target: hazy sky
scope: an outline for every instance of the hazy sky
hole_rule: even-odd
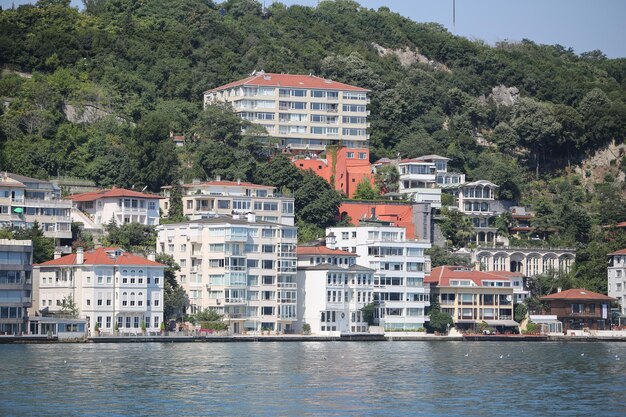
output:
[[[578,53],[598,49],[602,50],[609,58],[626,57],[626,0],[456,0],[456,24],[455,33],[473,39],[481,39],[491,44],[503,40],[518,41],[525,38],[544,44],[558,44],[572,48]],[[438,22],[453,32],[452,15],[452,0],[359,0],[363,6],[376,9],[381,6],[387,6],[392,10],[419,22]],[[319,0],[281,0],[286,4],[316,5]],[[29,2],[25,0],[0,0],[0,5],[5,8]],[[72,6],[82,6],[81,0],[72,0]],[[265,0],[265,4],[270,5],[273,0]]]

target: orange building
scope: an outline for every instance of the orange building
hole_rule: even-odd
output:
[[[327,158],[323,159],[315,156],[304,158],[294,158],[293,161],[298,168],[305,170],[311,169],[319,176],[323,178],[333,185],[335,189],[345,194],[348,198],[352,198],[358,185],[365,177],[373,186],[374,182],[374,178],[369,160],[369,149],[365,148],[351,148],[341,147],[339,148],[327,148]]]
[[[355,226],[359,226],[362,221],[365,222],[375,220],[388,222],[400,227],[406,227],[407,239],[420,239],[432,241],[431,236],[431,209],[430,204],[402,201],[374,201],[352,200],[344,200],[339,208],[340,215],[343,220],[349,217]]]

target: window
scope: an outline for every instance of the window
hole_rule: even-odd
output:
[[[86,299],[86,305],[88,306],[92,305],[90,303],[90,299]],[[45,299],[44,301],[44,306],[45,304]]]
[[[139,317],[137,316],[135,316],[134,319],[133,327],[135,328],[139,328]]]
[[[572,313],[575,314],[580,314],[584,312],[584,304],[580,303],[573,303],[572,306]]]
[[[97,316],[97,318],[96,322],[98,327],[101,328],[102,328],[102,316]]]
[[[103,300],[102,299],[98,299],[97,301],[97,305],[100,306],[104,305],[103,304]]]
[[[106,323],[105,327],[108,329],[112,328],[111,327],[111,316],[106,316]]]
[[[159,328],[159,318],[160,317],[156,316],[154,318],[154,326],[152,327],[156,328]]]
[[[159,306],[159,300],[157,299],[154,300],[154,305],[155,307]]]
[[[154,277],[154,284],[159,284],[159,277]]]
[[[131,318],[132,317],[128,316],[126,318],[126,326],[124,327],[129,328],[131,327]]]

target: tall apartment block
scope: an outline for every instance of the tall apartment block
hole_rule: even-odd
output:
[[[294,331],[297,318],[296,248],[297,240],[297,228],[276,223],[257,220],[254,214],[225,216],[194,220],[188,222],[158,226],[157,250],[172,256],[181,268],[177,273],[177,280],[189,295],[191,314],[208,308],[223,314],[233,333],[266,330],[289,333]]]
[[[217,180],[206,182],[196,182],[182,185],[183,193],[182,201],[183,205],[183,214],[193,220],[223,215],[254,213],[257,220],[283,224],[289,226],[294,226],[294,198],[279,195],[274,187],[238,181],[227,181]],[[165,215],[169,215],[171,186],[163,186],[162,191],[161,210]]]
[[[0,176],[0,227],[14,227],[18,228],[31,227],[37,221],[46,237],[57,239],[71,239],[72,235],[71,228],[71,219],[70,215],[72,203],[61,198],[61,189],[50,182],[11,173],[3,172]]]
[[[339,249],[357,254],[356,262],[360,265],[374,270],[374,301],[376,305],[375,319],[379,325],[386,329],[412,330],[422,328],[427,319],[426,310],[430,305],[430,288],[424,284],[426,258],[424,251],[431,247],[430,242],[422,240],[407,240],[405,228],[392,226],[385,222],[374,222],[366,223],[362,222],[360,227],[339,227],[327,229],[327,246],[331,249]]]
[[[27,330],[27,309],[31,306],[32,296],[32,261],[33,249],[31,240],[16,240],[0,239],[0,334],[18,334]]]
[[[608,295],[617,299],[619,310],[622,317],[626,317],[626,249],[623,249],[609,254],[609,262],[607,270],[608,280]]]
[[[267,73],[261,71],[252,73],[249,77],[204,92],[204,106],[217,102],[226,102],[231,104],[235,112],[242,118],[263,126],[271,136],[280,139],[280,146],[297,153],[319,153],[325,150],[327,145],[341,145],[351,149],[367,149],[369,136],[366,130],[369,126],[367,104],[369,103],[368,90],[361,88],[311,75],[298,75]]]

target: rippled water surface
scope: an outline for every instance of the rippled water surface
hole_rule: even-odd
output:
[[[626,416],[626,343],[511,343],[483,342],[390,342],[258,343],[193,343],[0,345],[0,416],[118,416],[135,415],[158,416],[399,416],[516,415],[555,416],[585,415]]]

